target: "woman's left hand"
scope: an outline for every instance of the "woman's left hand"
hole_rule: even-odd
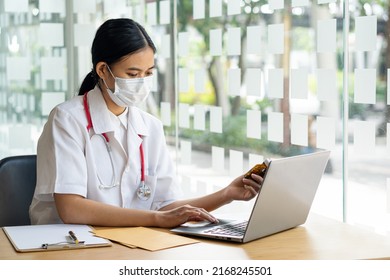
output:
[[[262,177],[256,174],[252,174],[251,177],[253,179],[248,179],[244,178],[244,175],[242,175],[233,180],[226,188],[226,192],[227,198],[231,200],[231,201],[236,200],[241,200],[246,201],[250,200],[256,196],[260,190],[263,179]]]
[[[247,179],[242,175],[233,180],[233,181],[224,188],[218,191],[208,195],[200,197],[184,200],[179,200],[167,205],[160,209],[160,211],[164,211],[171,210],[177,208],[181,206],[189,206],[198,208],[203,209],[199,217],[192,213],[189,217],[191,221],[199,218],[206,220],[212,221],[213,217],[209,216],[208,217],[208,213],[222,206],[230,203],[235,200],[248,201],[252,199],[257,195],[260,189],[264,179],[260,176],[252,173],[251,178],[253,179]],[[166,213],[169,214],[176,214],[180,212],[174,212],[172,213]],[[183,212],[186,213],[191,213],[189,212]]]

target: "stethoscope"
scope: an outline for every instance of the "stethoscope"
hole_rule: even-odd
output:
[[[140,200],[148,200],[151,196],[151,188],[145,184],[145,169],[144,154],[142,142],[140,146],[141,170],[141,179],[139,187],[137,189],[137,195]],[[108,189],[113,188],[119,186],[119,184],[116,180],[116,175],[113,158],[112,151],[109,138],[106,133],[100,134],[93,134],[100,137],[104,140],[107,151],[109,155],[112,171],[113,176],[112,179],[111,184],[108,185],[103,183],[98,174],[98,176],[100,183],[99,188],[104,189]],[[83,95],[83,103],[86,116],[88,124],[87,127],[88,133],[92,127],[93,128],[92,120],[88,104],[87,96],[88,92]]]

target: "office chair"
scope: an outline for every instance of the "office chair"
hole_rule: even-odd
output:
[[[35,188],[36,180],[36,155],[23,155],[21,156],[13,156],[1,159],[0,162],[0,226],[28,225],[30,224],[29,211],[29,207],[31,203]]]

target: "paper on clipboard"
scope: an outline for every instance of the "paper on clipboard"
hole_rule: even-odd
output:
[[[21,252],[56,250],[76,249],[97,247],[110,246],[113,244],[108,240],[94,236],[91,232],[93,229],[87,225],[59,224],[48,224],[45,225],[8,226],[3,227],[4,232],[14,247],[16,251]],[[77,237],[81,242],[77,244],[69,242],[69,231],[73,231]]]

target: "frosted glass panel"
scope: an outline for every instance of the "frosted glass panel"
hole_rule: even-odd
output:
[[[264,157],[261,155],[253,154],[249,154],[248,165],[248,170],[252,167],[257,164],[261,164],[264,160]]]
[[[221,107],[211,106],[210,109],[210,130],[211,132],[222,133],[222,109]]]
[[[317,52],[335,52],[336,50],[336,19],[331,19],[329,20],[319,20],[317,26]]]
[[[299,7],[308,6],[309,4],[309,0],[292,0],[292,2],[291,6],[294,7]]]
[[[229,69],[228,72],[228,91],[229,95],[235,96],[239,96],[240,95],[241,81],[241,70],[239,69]]]
[[[206,107],[203,105],[196,104],[198,105],[194,105],[194,129],[199,130],[205,130],[205,125]]]
[[[160,54],[161,54],[163,58],[170,58],[171,56],[171,38],[170,34],[164,34],[163,36],[162,34],[162,39],[161,43]]]
[[[268,140],[270,141],[279,142],[283,142],[283,115],[282,113],[274,112],[270,112],[268,115]]]
[[[390,86],[388,86],[387,89],[387,105],[390,105]],[[388,69],[387,72],[387,85],[390,85],[390,69]]]
[[[318,0],[318,2],[317,0],[318,4],[323,4],[334,3],[338,1],[336,0]]]
[[[291,71],[290,94],[291,98],[302,99],[307,99],[308,95],[308,73],[306,69],[292,69]]]
[[[386,192],[386,212],[389,213],[390,213],[390,180],[388,177],[387,181]]]
[[[224,148],[213,146],[212,149],[212,166],[214,171],[220,171],[220,172],[224,171],[225,167],[225,152]]]
[[[210,17],[218,17],[222,16],[222,0],[210,0]]]
[[[210,55],[214,56],[218,56],[222,54],[222,30],[220,29],[216,29],[214,30],[210,30]]]
[[[247,53],[250,54],[261,54],[262,46],[261,26],[248,26],[247,29]]]
[[[169,24],[171,20],[171,18],[170,1],[168,0],[166,1],[161,1],[160,4],[160,24]]]
[[[230,15],[236,15],[241,13],[241,1],[239,0],[227,0],[227,6],[228,4],[227,10],[227,14]]]
[[[189,50],[189,33],[187,32],[180,32],[178,36],[178,50],[179,56],[186,57],[184,56],[188,56]]]
[[[372,51],[376,50],[377,42],[377,17],[375,16],[364,16],[362,17],[357,17],[355,22],[356,26],[356,50],[359,51]]]
[[[386,137],[386,145],[387,155],[390,156],[390,123],[387,123],[386,128],[387,128]]]
[[[236,177],[242,174],[243,172],[243,152],[234,150],[230,150],[229,152],[230,160],[230,168],[229,166],[230,173],[229,171],[230,176],[235,177]]]
[[[159,87],[159,78],[158,80],[159,73],[158,75],[157,71],[156,69],[153,76],[152,74],[152,86],[151,91],[153,92],[157,92]],[[147,102],[148,102],[152,99],[149,95],[149,99],[148,97]]]
[[[161,110],[160,114],[161,120],[164,126],[171,126],[171,104],[168,102],[161,102]]]
[[[104,9],[105,13],[112,14],[125,14],[127,10],[126,7],[126,0],[104,0]]]
[[[96,0],[81,0],[83,1],[77,0],[73,0],[73,8],[75,13],[95,13],[96,11]]]
[[[41,101],[42,113],[43,116],[48,116],[51,110],[57,105],[65,101],[65,93],[63,92],[43,92]]]
[[[205,0],[194,0],[193,3],[193,18],[196,19],[204,19],[205,17]]]
[[[181,175],[180,177],[181,181],[180,182],[180,186],[182,187],[182,191],[184,196],[189,198],[194,196],[194,190],[191,178],[189,176]]]
[[[179,75],[179,91],[182,92],[188,92],[189,90],[189,73],[188,69],[184,68],[179,68],[178,77]]]
[[[180,103],[179,106],[179,127],[184,128],[189,128],[190,126],[189,106],[190,105],[186,104]]]
[[[28,6],[28,0],[5,0],[4,3],[4,11],[10,13],[24,13],[29,11]]]
[[[262,80],[261,69],[252,69],[248,68],[246,74],[246,93],[247,95],[256,96],[260,97],[261,93],[261,82]]]
[[[154,2],[147,4],[147,23],[152,26],[157,24],[157,4]]]
[[[239,28],[228,28],[228,47],[227,51],[228,55],[240,55],[241,53],[241,29]]]
[[[180,143],[180,147],[181,163],[185,165],[189,165],[191,164],[192,154],[192,143],[188,141],[181,140]]]
[[[268,26],[268,52],[272,54],[282,54],[284,51],[284,28],[283,24],[272,24]]]
[[[325,149],[329,149],[330,150],[334,148],[336,143],[336,121],[334,118],[326,117],[319,117],[321,116],[317,117],[317,122],[316,126],[317,126],[316,140],[317,148]]]
[[[59,80],[64,79],[65,75],[65,59],[60,57],[42,57],[41,62],[41,68],[42,80]]]
[[[11,127],[9,127],[9,148],[12,149],[27,149],[32,147],[33,143],[31,135],[32,133],[32,129],[31,125],[19,124],[18,125],[14,125]]]
[[[369,156],[371,156],[375,154],[375,124],[374,122],[366,121],[355,121],[354,126],[354,152],[360,155]]]
[[[336,70],[330,69],[317,69],[317,79],[318,99],[322,101],[332,101],[336,99],[337,97],[337,75]]]
[[[376,102],[376,69],[356,69],[355,72],[355,80],[354,78],[355,83],[354,88],[355,92],[354,97],[354,103],[375,104]]]
[[[198,93],[204,93],[206,90],[206,79],[207,75],[206,70],[202,69],[197,69],[199,70],[195,70],[194,76],[195,82],[195,92]]]
[[[59,23],[41,23],[40,25],[39,32],[40,44],[44,46],[51,47],[60,47],[64,46],[64,29],[63,24]]]
[[[208,194],[208,186],[206,182],[197,180],[196,183],[196,188],[197,194],[203,196]]]
[[[261,111],[257,110],[247,110],[247,136],[248,138],[261,139]]]
[[[283,69],[269,69],[268,72],[268,83],[269,87],[268,89],[269,97],[272,98],[283,98],[284,84]]]
[[[6,61],[7,65],[7,78],[9,81],[14,80],[30,80],[30,74],[31,68],[30,59],[26,57],[7,57]]]
[[[94,25],[90,24],[74,24],[74,42],[75,46],[85,46],[90,47],[95,35],[96,31],[96,29]]]
[[[45,13],[59,13],[64,14],[65,12],[65,0],[39,0],[39,6],[40,12]]]
[[[308,115],[292,114],[291,117],[291,144],[293,144],[303,146],[308,146]]]
[[[274,10],[283,9],[284,7],[284,0],[270,0],[268,1],[269,7],[270,9]]]

